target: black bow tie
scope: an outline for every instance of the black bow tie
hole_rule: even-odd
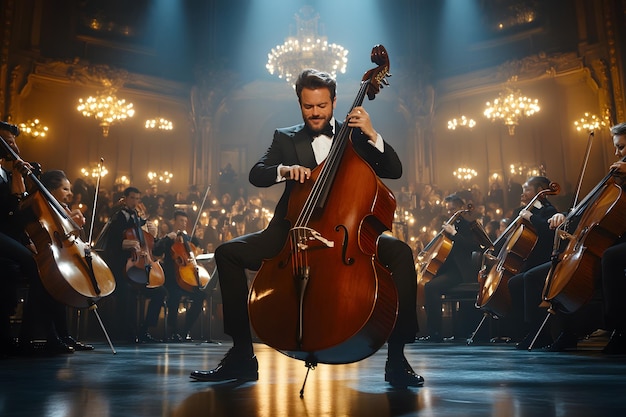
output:
[[[332,125],[328,124],[323,128],[324,129],[320,132],[313,132],[310,128],[309,130],[307,126],[307,129],[312,137],[315,138],[322,135],[325,135],[331,138],[334,136]]]

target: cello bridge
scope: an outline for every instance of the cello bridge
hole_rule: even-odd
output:
[[[291,229],[297,249],[302,251],[307,250],[311,248],[324,246],[330,248],[334,247],[334,242],[327,239],[323,237],[320,233],[313,229],[306,227],[296,227]]]

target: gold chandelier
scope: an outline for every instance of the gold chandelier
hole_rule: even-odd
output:
[[[455,130],[460,127],[465,128],[467,128],[471,130],[476,124],[475,120],[470,118],[468,119],[465,115],[461,115],[458,119],[454,118],[448,121],[448,129],[451,130]]]
[[[493,102],[487,102],[483,115],[493,121],[500,120],[508,127],[509,135],[514,136],[515,128],[523,118],[531,116],[540,110],[539,104],[537,99],[532,99],[523,95],[519,89],[513,88],[512,83],[517,80],[514,76],[507,84],[504,89]]]
[[[36,138],[40,137],[42,138],[46,136],[48,132],[48,127],[41,124],[40,119],[34,118],[36,119],[26,121],[25,123],[19,123],[20,133]]]
[[[471,168],[465,167],[460,167],[456,169],[458,170],[453,171],[453,174],[459,181],[464,182],[469,182],[475,178],[478,174],[477,171]]]
[[[168,171],[159,172],[153,171],[149,171],[147,175],[149,184],[155,184],[162,183],[169,184],[173,178],[173,173]]]
[[[99,121],[104,137],[108,136],[110,126],[115,123],[122,121],[133,116],[135,111],[132,103],[128,103],[123,99],[118,99],[113,90],[99,94],[95,97],[90,96],[86,99],[80,98],[77,110],[82,113],[84,117],[92,117]]]
[[[153,130],[156,129],[164,131],[169,131],[173,130],[173,123],[170,121],[164,118],[160,118],[156,119],[150,119],[146,120],[145,124],[145,128],[149,130]]]
[[[348,50],[337,44],[329,44],[326,37],[319,34],[318,29],[319,16],[311,6],[303,6],[295,17],[297,25],[296,36],[289,36],[282,45],[278,45],[269,52],[266,67],[270,74],[277,74],[279,78],[284,79],[291,84],[303,69],[313,68],[330,73],[335,78],[338,72],[345,73],[348,60]]]
[[[579,131],[586,130],[584,131],[590,132],[604,128],[608,125],[608,115],[603,119],[593,114],[585,112],[583,117],[578,120],[574,121],[575,128]]]

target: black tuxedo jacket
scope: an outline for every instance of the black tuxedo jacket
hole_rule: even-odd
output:
[[[249,174],[249,182],[258,187],[269,187],[276,184],[278,165],[299,165],[314,169],[317,165],[311,143],[313,139],[303,124],[275,130],[272,143],[260,160],[253,166]],[[373,169],[380,178],[398,179],[402,174],[402,165],[395,150],[386,142],[382,153],[368,142],[368,137],[358,129],[353,129],[352,138],[352,143],[355,150]],[[286,219],[289,196],[295,182],[287,180],[285,184],[285,189],[276,207],[273,219],[267,228],[279,227],[284,231],[289,229],[289,224]],[[341,124],[337,123],[335,132],[339,132]]]

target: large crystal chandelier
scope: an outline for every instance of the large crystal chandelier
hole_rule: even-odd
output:
[[[104,138],[108,136],[110,126],[113,124],[133,116],[135,111],[132,103],[128,103],[123,99],[118,99],[115,95],[115,90],[110,90],[99,94],[94,97],[90,96],[84,99],[80,97],[77,109],[81,113],[86,117],[92,117],[99,121]]]
[[[537,99],[532,99],[523,95],[520,90],[513,87],[512,83],[516,81],[515,76],[506,84],[504,89],[493,102],[487,102],[484,112],[485,116],[493,121],[500,120],[508,127],[509,135],[514,136],[515,128],[523,118],[531,116],[540,110],[539,104]]]
[[[319,16],[311,6],[303,6],[295,16],[296,22],[296,36],[289,36],[282,45],[277,45],[268,55],[268,60],[266,67],[270,74],[277,74],[279,78],[285,79],[291,85],[303,69],[313,68],[330,73],[335,78],[338,72],[345,73],[347,64],[348,50],[341,46],[333,43],[329,44],[326,37],[319,34],[318,27]]]

